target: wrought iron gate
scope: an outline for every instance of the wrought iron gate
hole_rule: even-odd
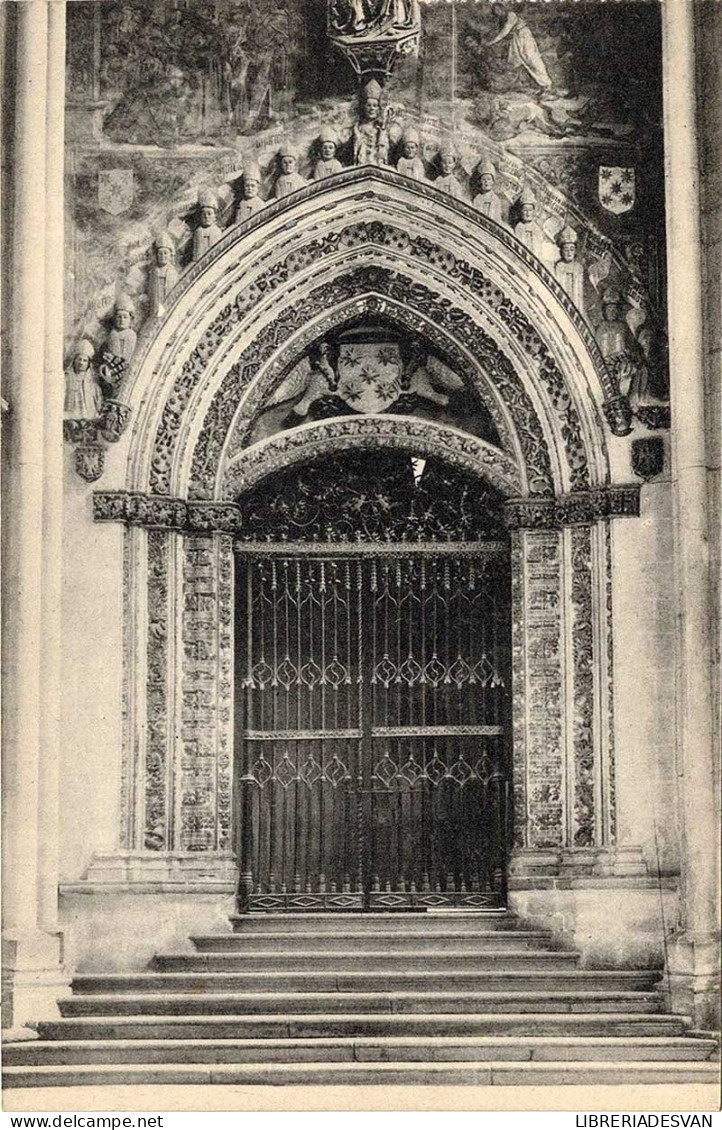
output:
[[[241,910],[385,908],[500,905],[504,901],[508,800],[507,770],[509,634],[508,558],[504,544],[479,543],[421,549],[375,545],[271,548],[261,553],[240,546],[237,607],[240,671],[238,702]]]

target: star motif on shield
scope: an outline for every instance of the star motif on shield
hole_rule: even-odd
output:
[[[398,345],[394,343],[369,343],[365,342],[341,347],[338,360],[338,395],[359,413],[381,413],[397,400],[401,393],[402,363]]]
[[[600,166],[598,192],[601,205],[607,210],[615,214],[621,214],[629,211],[634,207],[636,196],[635,169],[631,168]]]

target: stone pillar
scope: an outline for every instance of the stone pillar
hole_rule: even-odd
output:
[[[8,379],[10,414],[7,437],[3,556],[3,645],[2,684],[5,724],[3,751],[3,1023],[17,1031],[38,1017],[53,1015],[60,982],[59,941],[44,930],[38,918],[39,879],[38,866],[44,786],[41,782],[41,675],[44,557],[44,460],[45,278],[46,138],[48,59],[48,4],[21,0],[16,5],[16,60],[11,184],[13,221],[6,276],[11,279],[9,302],[10,361]],[[61,272],[62,258],[53,265]]]
[[[45,224],[46,231],[45,296],[45,360],[43,462],[43,531],[40,696],[41,705],[40,738],[39,797],[42,825],[38,848],[38,923],[42,929],[53,935],[58,930],[59,786],[61,735],[61,711],[62,629],[61,606],[63,547],[63,477],[64,461],[62,427],[64,392],[63,367],[64,312],[63,295],[64,227],[64,169],[65,3],[52,2],[48,6],[48,41]]]
[[[678,597],[677,628],[678,699],[677,748],[682,835],[682,895],[680,927],[671,944],[668,961],[668,983],[673,1008],[692,1015],[698,1027],[712,1027],[718,1000],[714,971],[718,968],[718,932],[715,848],[719,838],[716,824],[712,721],[712,653],[710,627],[709,527],[703,360],[703,326],[699,162],[696,113],[694,7],[688,0],[670,0],[662,6],[663,31],[667,204],[667,241],[669,265],[669,311],[675,532],[676,584]]]

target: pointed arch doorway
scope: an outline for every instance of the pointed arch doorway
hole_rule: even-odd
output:
[[[393,451],[347,451],[278,473],[241,499],[243,536],[236,543],[236,820],[241,910],[406,909],[441,906],[492,907],[504,904],[509,815],[510,677],[510,566],[501,495],[495,488],[440,461]]]

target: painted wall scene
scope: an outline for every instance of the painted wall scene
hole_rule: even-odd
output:
[[[67,294],[67,435],[77,441],[100,429],[111,442],[128,421],[113,397],[144,323],[164,316],[180,277],[236,226],[256,220],[268,205],[363,164],[387,169],[460,200],[512,233],[538,259],[586,319],[620,391],[645,421],[665,422],[668,395],[659,9],[656,3],[634,0],[610,6],[483,3],[419,3],[408,0],[284,0],[264,7],[227,0],[109,3],[73,3],[68,15],[68,239],[73,268]]]

